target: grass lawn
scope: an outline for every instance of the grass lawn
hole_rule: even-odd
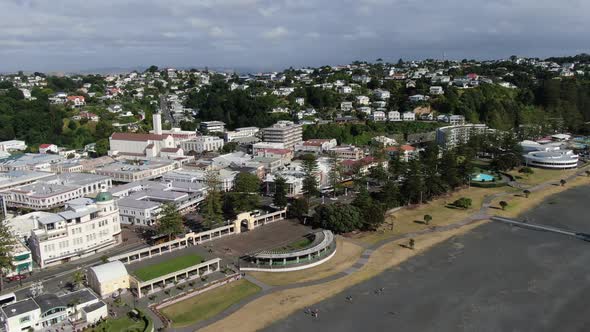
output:
[[[305,237],[288,244],[276,250],[281,251],[293,251],[304,248],[308,246],[313,242],[310,238],[306,237]]]
[[[516,218],[522,213],[537,206],[545,199],[550,196],[566,190],[573,187],[581,185],[586,185],[590,183],[590,177],[583,176],[579,176],[568,182],[565,186],[553,185],[539,191],[531,193],[527,199],[521,192],[496,199],[491,203],[491,208],[488,213],[506,217]],[[505,201],[509,204],[503,211],[499,204],[500,201]],[[545,203],[550,204],[559,203],[559,201],[550,200]]]
[[[145,281],[153,279],[169,273],[177,271],[203,262],[203,258],[198,255],[194,254],[188,254],[182,256],[176,257],[160,263],[159,264],[151,265],[141,268],[133,272],[136,277],[143,281]]]
[[[244,279],[242,279],[219,287],[204,293],[166,307],[160,311],[173,322],[173,327],[181,327],[188,326],[200,321],[210,318],[243,299],[262,291],[260,287]]]
[[[412,209],[405,208],[386,216],[386,222],[375,232],[369,232],[361,233],[358,237],[359,240],[371,244],[390,237],[401,234],[418,231],[428,227],[422,223],[424,215],[428,214],[432,216],[432,220],[429,226],[441,226],[459,221],[474,213],[481,207],[483,200],[486,196],[508,191],[517,191],[506,187],[494,188],[480,188],[473,187],[455,192],[448,196],[437,199]],[[450,204],[461,197],[472,198],[472,207],[468,209],[460,209],[447,207]],[[390,222],[394,222],[393,231],[389,224]]]
[[[321,279],[344,271],[352,266],[357,260],[361,254],[363,249],[362,247],[348,240],[336,237],[337,247],[336,254],[328,261],[320,265],[311,268],[298,271],[286,272],[248,272],[257,279],[269,285],[278,286],[304,282]]]
[[[563,178],[565,178],[579,171],[578,169],[562,170],[544,169],[536,168],[532,168],[534,174],[527,175],[514,170],[507,173],[514,175],[517,182],[527,185],[536,185],[544,182],[553,180],[558,181]]]
[[[146,327],[146,321],[140,319],[135,321],[128,317],[122,317],[115,319],[109,319],[103,322],[95,328],[91,328],[84,330],[87,332],[134,332],[138,331],[143,332]]]

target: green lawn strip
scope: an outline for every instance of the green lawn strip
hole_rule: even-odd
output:
[[[242,279],[214,289],[162,309],[161,312],[173,322],[173,327],[185,327],[214,316],[241,300],[261,291],[260,287],[244,279]]]
[[[150,280],[172,272],[174,272],[200,263],[204,260],[198,255],[194,254],[182,255],[184,256],[175,257],[161,263],[147,266],[139,269],[133,272],[134,275],[141,280],[144,281]]]
[[[137,322],[128,317],[122,317],[115,319],[108,319],[100,324],[94,328],[87,329],[87,332],[100,332],[104,331],[109,332],[123,332],[140,331],[144,331],[146,325],[144,320],[140,319]]]
[[[289,244],[280,249],[280,250],[287,251],[291,251],[304,248],[310,245],[313,241],[306,237]]]

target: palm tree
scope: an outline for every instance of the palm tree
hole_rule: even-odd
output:
[[[561,179],[560,181],[560,185],[563,186],[567,183],[565,179]]]
[[[430,225],[429,224],[432,219],[432,216],[427,214],[426,216],[425,214],[423,218],[426,225]]]
[[[499,204],[501,206],[502,210],[506,210],[505,209],[508,205],[509,204],[505,201],[500,201]]]
[[[527,189],[523,191],[524,194],[526,198],[528,198],[531,192],[529,192],[531,191]]]
[[[76,271],[73,276],[72,278],[73,284],[75,289],[78,289],[83,283],[85,277],[83,272],[81,271]]]

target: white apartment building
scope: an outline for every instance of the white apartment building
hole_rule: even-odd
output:
[[[388,113],[388,120],[391,121],[402,121],[400,112],[396,111],[391,111],[389,112]]]
[[[225,123],[221,121],[204,121],[200,123],[200,127],[201,131],[210,132],[224,132],[225,130]]]
[[[244,127],[240,128],[237,128],[233,131],[225,131],[224,136],[225,142],[230,142],[239,139],[251,137],[254,137],[261,130],[257,127]]]
[[[381,111],[375,111],[371,114],[371,118],[373,121],[380,122],[385,121],[387,120],[385,112]]]
[[[224,140],[218,137],[214,136],[199,136],[195,139],[181,142],[181,146],[184,151],[188,152],[193,151],[199,153],[214,151],[218,151],[220,149],[224,146]]]
[[[362,96],[358,96],[354,99],[356,99],[356,103],[359,105],[365,105],[365,106],[369,105],[370,101],[370,98],[366,96],[360,95]]]
[[[95,199],[80,199],[68,203],[64,211],[57,213],[48,213],[36,219],[36,228],[31,233],[29,244],[34,258],[41,268],[51,265],[63,263],[72,260],[91,255],[116,245],[120,242],[120,236],[121,230],[119,220],[119,210],[111,194],[107,192],[100,192]]]
[[[343,101],[342,103],[341,101],[340,108],[341,110],[346,112],[347,111],[351,111],[353,108],[353,103],[349,101]]]
[[[416,114],[412,112],[404,112],[402,115],[402,120],[405,121],[415,121],[416,119]]]
[[[17,140],[8,140],[10,141],[6,141],[0,142],[0,151],[22,151],[26,149],[27,147],[25,141]]]
[[[453,148],[459,144],[466,143],[472,135],[483,134],[487,133],[494,130],[489,129],[485,124],[467,124],[463,125],[448,126],[437,128],[436,133],[436,140],[437,144],[443,147],[448,148]]]
[[[292,148],[298,143],[302,141],[302,127],[300,124],[296,124],[291,121],[280,121],[272,126],[263,129],[263,138],[264,142],[280,143],[284,144],[284,148]]]
[[[432,95],[440,95],[444,94],[444,91],[442,86],[431,86],[429,89],[429,93]]]

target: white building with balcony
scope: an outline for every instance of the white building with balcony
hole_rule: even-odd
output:
[[[29,243],[34,260],[38,263],[41,268],[70,261],[95,254],[120,243],[120,235],[121,231],[119,217],[119,210],[111,194],[107,192],[100,192],[95,199],[78,199],[67,204],[64,211],[57,213],[47,213],[36,219],[36,227],[31,233]]]

